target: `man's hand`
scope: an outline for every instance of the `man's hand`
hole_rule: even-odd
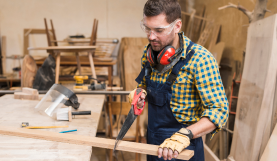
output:
[[[177,158],[178,154],[184,149],[190,145],[190,139],[194,138],[193,137],[193,135],[190,130],[186,129],[187,128],[183,128],[181,129],[163,142],[159,147],[158,151],[158,155],[159,159],[162,155],[165,161],[166,160],[172,160],[172,154],[174,158]]]
[[[143,91],[139,99],[138,98],[137,107],[141,107],[139,108],[143,107],[147,93],[144,89],[142,89]],[[134,91],[131,91],[128,97],[129,97],[129,103],[132,103],[133,99],[136,89],[132,90]]]

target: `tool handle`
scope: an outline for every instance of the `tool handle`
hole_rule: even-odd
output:
[[[91,111],[75,111],[77,112],[72,112],[72,115],[91,115]]]
[[[134,114],[136,115],[140,115],[142,112],[144,108],[145,104],[145,101],[143,107],[139,108],[137,106],[138,99],[139,99],[143,91],[142,88],[137,88],[135,93],[134,94],[133,100],[132,103],[131,103],[134,109]]]

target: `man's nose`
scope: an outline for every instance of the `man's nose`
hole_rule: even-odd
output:
[[[153,40],[157,38],[153,31],[150,31],[149,34],[149,40]]]

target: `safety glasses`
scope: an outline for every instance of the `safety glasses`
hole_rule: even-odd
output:
[[[181,21],[180,19],[176,19],[175,21],[170,24],[166,26],[152,27],[152,28],[148,26],[145,25],[143,21],[143,18],[140,23],[140,25],[143,31],[148,35],[150,35],[151,32],[156,36],[158,37],[165,36],[172,32],[173,29],[177,21]]]

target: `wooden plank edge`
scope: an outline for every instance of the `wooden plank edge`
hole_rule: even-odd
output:
[[[205,143],[204,145],[204,150],[205,160],[210,161],[221,161],[219,159],[213,152]]]
[[[4,126],[0,126],[0,134],[14,136],[29,138],[46,140],[51,141],[67,143],[81,145],[96,147],[109,149],[113,149],[114,148],[115,140],[113,139],[100,138],[87,136],[75,135],[73,134],[59,133],[34,129],[27,129],[10,127]],[[130,152],[137,153],[152,155],[156,156],[158,155],[157,151],[158,147],[157,145],[153,145],[133,142],[125,141],[120,141],[117,146],[117,150]],[[179,154],[177,158],[177,159],[181,159],[188,160],[194,155],[194,151],[190,150],[185,150]]]

